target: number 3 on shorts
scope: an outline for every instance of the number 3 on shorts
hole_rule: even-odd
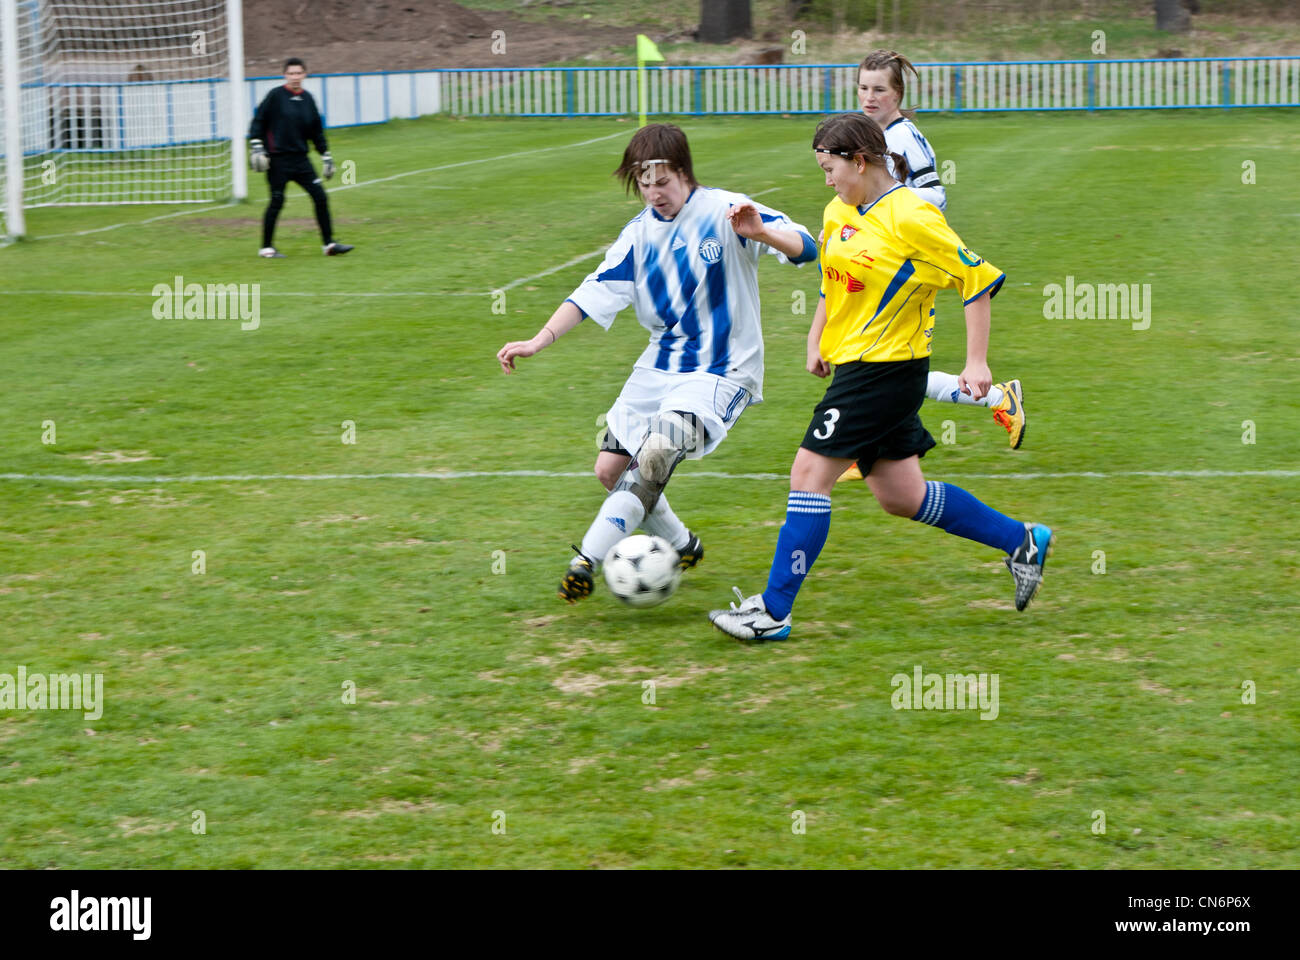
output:
[[[840,417],[840,411],[836,408],[831,408],[826,411],[826,422],[816,431],[814,431],[814,437],[824,440],[829,438],[834,431],[836,423]]]

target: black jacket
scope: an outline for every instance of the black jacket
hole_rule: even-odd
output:
[[[319,153],[324,154],[328,149],[321,117],[311,94],[304,87],[299,94],[293,94],[284,84],[270,91],[259,106],[250,125],[249,138],[262,140],[271,155],[307,155],[309,142],[314,143]]]

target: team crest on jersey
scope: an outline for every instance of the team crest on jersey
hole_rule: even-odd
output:
[[[983,263],[982,259],[967,248],[961,247],[958,251],[959,257],[962,262],[968,266],[975,267]]]
[[[699,246],[699,255],[705,262],[711,264],[716,263],[721,259],[723,250],[722,245],[715,237],[710,236],[703,239]]]
[[[841,242],[849,240],[856,232],[858,232],[856,228],[850,225],[846,225],[842,227],[840,234]]]

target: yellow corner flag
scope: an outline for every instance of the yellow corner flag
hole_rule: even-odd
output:
[[[638,62],[643,63],[649,61],[663,61],[664,57],[660,53],[655,43],[646,35],[640,34],[637,37],[637,52]]]
[[[646,83],[645,65],[647,61],[657,61],[661,62],[665,59],[660,53],[655,43],[646,35],[637,34],[638,83],[639,126],[644,127],[647,121],[647,109],[648,93]]]

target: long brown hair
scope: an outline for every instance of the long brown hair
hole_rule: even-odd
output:
[[[624,184],[628,194],[636,190],[643,163],[652,160],[663,160],[686,179],[692,187],[698,186],[693,173],[692,158],[685,133],[678,126],[671,124],[656,123],[645,125],[634,134],[624,152],[621,163],[614,173]]]
[[[915,110],[902,110],[906,89],[904,71],[910,71],[919,83],[919,75],[911,61],[894,51],[879,49],[867,54],[860,63],[858,69],[859,79],[862,70],[883,70],[887,72],[890,85],[898,95],[899,99],[900,114],[910,120],[915,116]]]
[[[861,156],[866,163],[888,168],[885,162],[886,156],[893,161],[894,175],[900,182],[905,182],[910,172],[906,159],[903,155],[888,150],[883,131],[874,121],[860,113],[843,113],[822,120],[816,129],[813,139],[813,150],[825,150],[850,159]]]

